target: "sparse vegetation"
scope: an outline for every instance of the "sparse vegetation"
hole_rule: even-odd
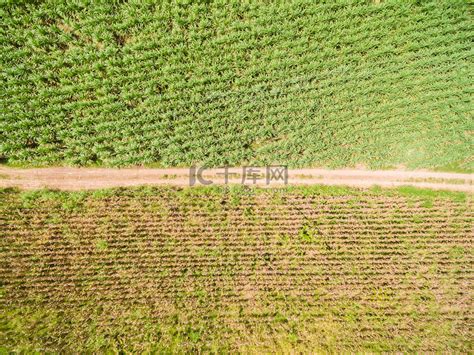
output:
[[[177,189],[151,187],[72,193],[43,190],[32,193],[8,189],[0,191],[0,275],[1,283],[0,314],[0,337],[3,350],[21,352],[75,352],[79,343],[83,352],[236,352],[345,351],[392,351],[472,352],[471,334],[472,314],[468,300],[472,298],[473,232],[472,202],[471,197],[408,189],[374,191],[325,186],[292,188],[277,190],[214,187]],[[75,201],[73,208],[64,202]],[[425,206],[427,195],[431,205]]]

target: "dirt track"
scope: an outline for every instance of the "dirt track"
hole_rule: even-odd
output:
[[[50,188],[65,190],[95,189],[124,186],[157,185],[190,186],[189,169],[185,168],[158,169],[142,168],[113,169],[109,168],[69,168],[65,167],[53,168],[18,169],[14,168],[0,167],[0,187],[18,187],[24,189]],[[375,185],[386,187],[393,187],[407,185],[416,187],[470,192],[474,192],[473,183],[474,174],[447,173],[422,171],[385,170],[381,171],[355,170],[295,169],[288,171],[288,185],[313,185],[317,184],[332,185],[343,185],[359,187],[369,187]],[[202,178],[215,184],[225,184],[223,169],[208,169],[203,172]],[[247,176],[244,184],[272,187],[279,187],[284,186],[283,180],[271,181],[268,185],[264,176],[255,182]],[[235,174],[229,176],[228,183],[233,184],[241,184],[243,177],[243,168],[233,168],[228,171]],[[265,169],[261,168],[259,173],[265,173]],[[196,180],[196,186],[201,184]]]

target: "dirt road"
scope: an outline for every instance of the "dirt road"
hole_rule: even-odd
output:
[[[190,170],[186,168],[156,169],[148,168],[127,168],[123,169],[101,168],[70,168],[66,167],[23,169],[0,167],[0,187],[17,187],[24,189],[48,188],[66,190],[96,189],[123,186],[156,185],[190,186]],[[313,169],[289,169],[288,174],[287,185],[313,185],[317,184],[332,185],[343,185],[359,187],[369,187],[375,185],[386,187],[393,187],[407,185],[423,188],[439,189],[455,191],[474,192],[473,184],[474,174],[447,173],[423,171],[386,170],[378,171],[343,169],[339,170]],[[242,168],[229,168],[228,184],[241,184],[243,179],[246,185],[256,185],[265,187],[280,187],[286,184],[277,172],[268,184],[265,175],[265,168],[249,171],[245,174]],[[212,180],[212,184],[225,184],[224,169],[207,169],[202,172],[201,179],[195,179],[195,186],[201,185]],[[254,178],[252,174],[261,174]]]

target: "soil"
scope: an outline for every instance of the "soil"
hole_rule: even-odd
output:
[[[5,167],[0,167],[0,187],[17,187],[23,189],[29,189],[48,188],[66,190],[96,189],[144,185],[157,185],[190,186],[190,170],[186,168],[157,169],[151,168],[75,168],[65,167],[24,169]],[[338,170],[316,169],[288,169],[287,185],[344,185],[358,187],[370,187],[376,185],[383,187],[407,186],[455,191],[474,192],[473,185],[474,174],[435,172],[425,171],[387,170],[358,170],[344,169]],[[256,185],[264,187],[282,187],[286,183],[281,179],[268,182],[261,174],[255,182],[248,174],[252,173],[265,174],[265,167],[249,172],[243,182],[247,185]],[[206,169],[202,175],[203,180],[210,181],[214,184],[225,184],[224,169]],[[243,168],[229,168],[229,172],[235,175],[229,175],[228,184],[241,184],[244,177]],[[195,186],[202,185],[199,179],[195,179]]]

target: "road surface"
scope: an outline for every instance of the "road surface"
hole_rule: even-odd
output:
[[[17,187],[21,189],[30,189],[47,188],[65,190],[100,189],[105,188],[148,185],[190,186],[190,170],[186,168],[157,169],[151,168],[78,168],[62,167],[25,169],[13,168],[2,166],[0,170],[0,187]],[[287,185],[344,185],[358,187],[370,187],[376,185],[383,187],[412,186],[422,188],[440,189],[453,191],[474,192],[473,183],[474,174],[451,173],[422,171],[384,170],[379,171],[344,169],[337,170],[317,169],[288,169]],[[285,185],[285,180],[276,173],[273,179],[268,183],[264,175],[266,168],[255,169],[244,174],[243,168],[229,168],[228,184],[241,184],[243,179],[246,185],[256,185],[264,187],[281,187]],[[195,179],[195,187],[211,180],[213,184],[225,184],[224,168],[220,169],[205,169],[202,174],[202,179]],[[254,180],[252,173],[259,174]]]

